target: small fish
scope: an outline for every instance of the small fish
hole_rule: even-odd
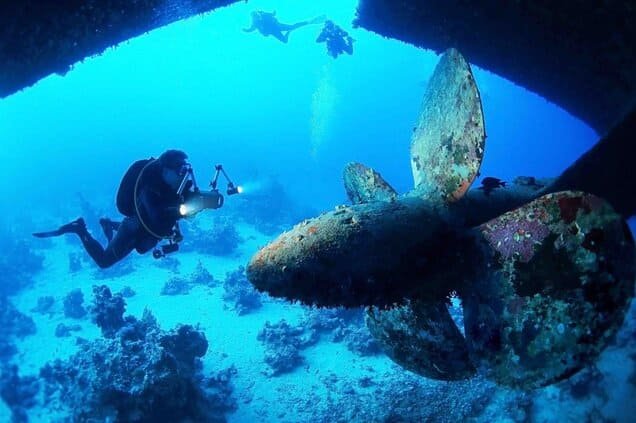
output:
[[[477,189],[483,190],[485,195],[488,196],[490,192],[497,188],[506,187],[506,182],[494,177],[485,177],[481,182],[482,185]]]

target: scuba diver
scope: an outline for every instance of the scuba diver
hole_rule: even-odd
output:
[[[180,217],[179,212],[180,199],[177,190],[188,168],[187,155],[180,150],[168,150],[157,159],[140,160],[134,163],[124,175],[117,196],[117,208],[126,216],[122,222],[114,222],[108,219],[101,219],[100,223],[109,242],[105,249],[89,232],[83,217],[62,226],[55,231],[32,234],[39,238],[58,236],[69,233],[78,235],[86,251],[100,268],[108,268],[125,257],[135,248],[138,253],[143,254],[154,248],[161,239],[173,236],[177,221]]]
[[[324,24],[323,29],[316,40],[317,44],[325,41],[329,55],[335,59],[341,54],[345,52],[351,55],[353,52],[353,43],[355,40],[344,30],[335,24],[332,20],[327,20]]]
[[[279,22],[275,16],[277,12],[251,11],[252,25],[248,28],[244,28],[243,31],[250,32],[257,30],[264,36],[272,35],[280,41],[284,43],[288,42],[289,33],[293,30],[308,25],[321,23],[325,20],[324,16],[321,16],[308,21],[303,21],[293,24],[286,24]]]
[[[210,208],[215,209],[223,206],[223,197],[216,188],[218,176],[221,171],[228,181],[227,195],[231,195],[241,192],[241,187],[235,187],[220,164],[216,166],[216,173],[211,184],[213,190],[202,192],[198,189],[191,166],[187,161],[187,155],[179,150],[167,150],[156,159],[152,158],[134,162],[129,168],[122,179],[117,195],[117,208],[125,217],[122,222],[115,222],[105,218],[99,220],[108,242],[106,249],[89,233],[83,217],[62,226],[55,231],[34,233],[35,237],[44,238],[58,236],[69,233],[76,234],[80,239],[86,251],[100,268],[108,268],[125,257],[134,249],[140,254],[144,254],[157,246],[160,240],[166,239],[170,242],[153,251],[153,257],[158,258],[178,250],[178,243],[183,239],[177,222],[180,218],[192,216],[202,210]]]

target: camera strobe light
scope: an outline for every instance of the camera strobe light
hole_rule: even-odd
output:
[[[240,186],[236,186],[232,183],[230,183],[229,182],[228,187],[226,192],[228,196],[238,194],[242,192],[242,187]]]

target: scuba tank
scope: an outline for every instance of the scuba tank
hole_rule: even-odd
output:
[[[152,156],[150,159],[144,159],[136,161],[130,166],[123,176],[118,189],[116,199],[117,208],[121,214],[129,217],[133,217],[136,215],[134,193],[136,182],[141,172],[147,164],[155,160]]]

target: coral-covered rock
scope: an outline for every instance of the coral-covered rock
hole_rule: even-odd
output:
[[[192,287],[191,283],[188,279],[178,276],[174,276],[167,280],[161,290],[160,295],[166,295],[170,296],[177,295],[184,295],[189,293]]]
[[[265,362],[269,368],[266,374],[273,376],[291,372],[304,363],[304,358],[301,354],[301,351],[318,343],[322,335],[330,335],[331,342],[344,342],[349,350],[362,356],[376,354],[380,351],[378,344],[364,325],[361,309],[322,309],[312,308],[307,310],[299,325],[293,326],[284,320],[272,324],[268,320],[256,338],[262,342],[265,348]]]
[[[232,379],[237,373],[237,367],[233,366],[214,372],[208,377],[204,379],[202,385],[207,401],[208,411],[220,415],[226,412],[236,410],[237,408],[236,398],[232,395],[233,391]]]
[[[363,316],[363,312],[362,308],[352,309],[338,308],[334,309],[316,308],[311,308],[306,311],[301,323],[307,330],[314,332],[318,335],[327,334],[331,334],[331,342],[343,342],[350,351],[362,356],[373,355],[381,352],[380,346],[365,326]]]
[[[361,356],[367,356],[379,354],[382,351],[379,344],[366,327],[362,326],[350,326],[337,330],[334,334],[334,341],[343,341],[349,350]]]
[[[172,333],[164,336],[160,339],[160,343],[164,350],[176,357],[179,361],[186,362],[192,362],[195,358],[204,356],[208,348],[208,344],[204,334],[190,326],[180,326]]]
[[[81,290],[77,288],[68,293],[65,297],[63,301],[64,307],[64,316],[71,318],[80,319],[86,316],[87,312],[83,305],[84,300],[84,296]]]
[[[123,298],[120,294],[113,295],[107,286],[103,285],[99,286],[93,286],[94,300],[90,310],[92,319],[102,331],[103,336],[110,338],[114,337],[115,333],[124,325],[123,315],[125,311],[125,302]]]
[[[361,309],[329,308],[319,308],[311,307],[306,309],[301,325],[309,329],[314,330],[320,334],[331,333],[337,329],[341,329],[354,322],[361,322],[362,313]]]
[[[273,376],[291,372],[304,363],[304,357],[300,356],[300,351],[308,346],[315,344],[319,339],[314,331],[307,332],[302,326],[291,326],[284,319],[274,324],[267,321],[264,327],[258,334],[257,339],[263,343],[265,347],[265,362],[269,367],[268,375]]]
[[[216,216],[210,228],[198,224],[196,220],[193,221],[184,242],[186,246],[200,253],[221,256],[226,256],[234,254],[242,240],[236,227],[233,219],[226,216]]]
[[[80,331],[82,327],[76,324],[72,325],[66,325],[63,323],[61,323],[57,325],[55,332],[55,336],[58,337],[67,337],[71,335],[73,331]]]
[[[125,286],[120,290],[119,294],[123,297],[126,298],[130,298],[136,295],[136,292],[129,286]]]
[[[304,363],[304,357],[300,355],[299,348],[293,345],[280,345],[275,350],[270,348],[265,353],[264,362],[268,365],[270,370],[265,373],[271,376],[276,376],[285,373],[293,372],[298,367]]]
[[[0,287],[0,296],[8,295],[12,295],[24,288],[31,285],[33,276],[43,268],[44,257],[40,254],[33,251],[29,242],[18,235],[15,229],[6,227],[0,224],[0,249],[3,253],[0,256],[0,274],[4,275]]]
[[[12,356],[16,354],[17,350],[12,340],[8,338],[0,336],[0,359],[8,361]]]
[[[53,296],[43,296],[38,298],[37,304],[31,311],[35,313],[46,314],[52,314],[52,310],[55,300]]]
[[[258,309],[262,306],[261,298],[261,294],[257,292],[247,279],[245,273],[245,267],[239,266],[236,270],[227,274],[223,284],[224,290],[223,299],[231,303],[239,315],[243,315]]]
[[[0,297],[0,340],[9,341],[14,338],[22,338],[36,333],[36,327],[32,318],[22,313],[5,297]]]
[[[0,296],[0,361],[4,362],[8,362],[11,357],[16,353],[16,349],[14,342],[16,338],[20,339],[36,333],[36,327],[34,322],[29,316],[25,315],[16,309],[12,303],[5,297]]]
[[[219,285],[219,281],[216,280],[212,274],[208,271],[200,260],[199,260],[196,267],[191,275],[190,279],[192,284],[197,285],[201,285],[206,286],[211,288]]]
[[[231,372],[209,378],[202,376],[200,358],[206,353],[208,345],[203,333],[190,326],[181,326],[170,332],[162,331],[150,313],[145,313],[141,320],[128,316],[123,327],[111,339],[100,339],[82,344],[79,351],[67,361],[56,360],[41,369],[40,376],[46,387],[45,391],[48,402],[55,406],[66,405],[73,421],[124,421],[128,422],[187,421],[225,422],[224,414],[235,408],[235,402],[231,398]]]
[[[32,376],[20,377],[18,371],[18,367],[14,365],[10,366],[3,366],[0,370],[0,396],[10,409],[12,413],[12,422],[17,423],[28,422],[28,418],[26,410],[36,405],[36,397],[40,388],[39,383],[37,378]]]

